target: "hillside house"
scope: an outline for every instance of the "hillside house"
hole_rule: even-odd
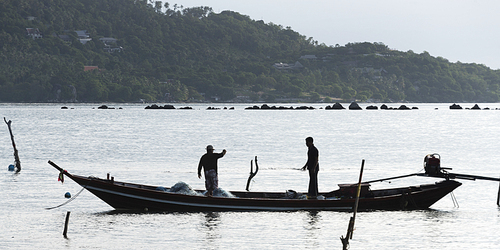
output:
[[[296,61],[296,62],[292,64],[293,63],[276,63],[272,66],[276,69],[280,71],[285,71],[298,70],[303,68],[304,67],[300,62]]]
[[[118,39],[106,37],[103,37],[98,39],[106,45],[109,45],[116,44],[117,40]]]
[[[99,70],[98,66],[84,66],[84,71],[86,71]]]
[[[101,38],[98,39],[105,44],[105,48],[102,49],[106,52],[112,53],[113,52],[121,52],[123,48],[121,47],[116,46],[117,39],[113,38],[105,37]]]
[[[36,39],[43,38],[43,36],[41,32],[40,32],[38,28],[26,28],[27,36],[28,36],[34,39],[34,40]]]
[[[86,30],[77,30],[79,31],[75,31],[79,39],[91,38],[90,37],[90,36]]]
[[[88,42],[92,40],[92,38],[90,38],[90,36],[86,30],[77,30],[79,31],[75,31],[77,35],[79,40],[82,44],[86,44]]]

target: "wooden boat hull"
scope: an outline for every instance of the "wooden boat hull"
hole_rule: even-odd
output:
[[[198,196],[181,194],[162,191],[159,187],[122,182],[112,180],[72,175],[63,170],[64,174],[117,210],[176,211],[285,211],[308,210],[327,210],[350,211],[354,205],[355,201],[354,197],[338,197],[342,194],[335,191],[328,193],[320,193],[326,197],[322,200],[314,199],[293,199],[285,197],[285,193],[259,192],[241,192],[237,191],[231,192],[236,198]],[[400,188],[370,191],[360,198],[358,210],[362,211],[377,210],[411,210],[426,209],[461,185],[461,183],[453,180],[447,180],[431,184]]]

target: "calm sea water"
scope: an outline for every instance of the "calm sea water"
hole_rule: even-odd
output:
[[[142,104],[124,104],[108,105],[117,109],[99,110],[97,104],[69,104],[64,111],[59,104],[0,104],[0,117],[11,121],[23,169],[18,175],[6,170],[13,161],[13,151],[7,126],[0,124],[0,249],[341,249],[340,235],[345,235],[351,213],[326,211],[272,212],[156,213],[118,213],[85,190],[69,204],[56,209],[45,210],[68,200],[63,196],[67,191],[74,195],[82,189],[69,179],[63,184],[57,181],[58,172],[46,163],[50,159],[71,173],[104,178],[108,172],[117,180],[167,186],[183,181],[198,189],[204,189],[204,181],[197,178],[196,170],[199,159],[208,144],[213,144],[217,152],[226,149],[228,154],[219,161],[219,186],[227,190],[244,190],[250,169],[250,161],[257,155],[260,169],[251,186],[251,191],[307,191],[308,173],[297,170],[305,163],[307,150],[304,139],[311,135],[320,153],[319,189],[326,192],[337,188],[337,184],[357,182],[362,159],[366,160],[363,179],[368,180],[408,174],[422,171],[423,156],[430,153],[440,153],[443,166],[453,168],[452,172],[500,177],[500,109],[500,104],[479,104],[483,108],[488,107],[493,110],[448,110],[449,104],[411,104],[419,110],[324,110],[325,104],[309,104],[316,110],[244,110],[248,105],[210,105],[221,110],[205,110],[209,105],[180,105],[176,107],[191,106],[194,110],[145,110]],[[498,183],[485,181],[462,181],[463,185],[454,192],[460,207],[455,206],[449,195],[426,211],[367,212],[358,213],[350,249],[499,249],[500,211],[496,204]],[[372,188],[434,183],[437,179],[413,177],[389,182],[373,184]],[[71,212],[67,239],[62,236],[66,211]],[[465,108],[474,104],[460,104]]]

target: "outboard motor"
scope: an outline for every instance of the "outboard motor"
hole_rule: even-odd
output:
[[[425,156],[424,161],[424,165],[425,173],[431,176],[436,176],[444,174],[442,172],[442,170],[440,164],[440,155],[436,153],[432,154],[429,154]]]

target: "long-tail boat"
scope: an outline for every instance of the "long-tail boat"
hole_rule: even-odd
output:
[[[189,194],[176,192],[173,188],[167,188],[160,186],[147,185],[118,181],[111,177],[102,178],[73,175],[51,161],[48,162],[60,172],[60,177],[68,177],[112,207],[117,210],[164,211],[286,211],[309,210],[329,210],[348,211],[353,210],[358,184],[340,184],[339,189],[329,192],[320,192],[317,197],[308,197],[291,190],[283,192],[267,192],[229,191],[230,195],[222,196],[207,196],[203,195],[204,190],[194,190]],[[427,209],[432,205],[461,185],[461,183],[454,180],[447,179],[429,184],[386,189],[371,190],[369,181],[361,184],[358,207],[358,211],[385,210],[414,210]]]

